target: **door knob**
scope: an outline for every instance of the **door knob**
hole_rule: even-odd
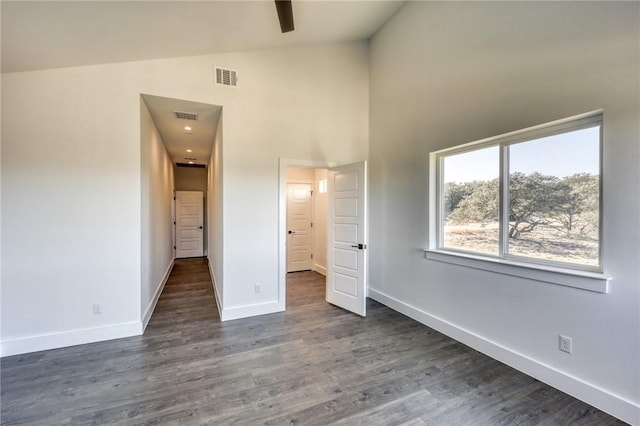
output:
[[[295,232],[290,230],[289,229],[288,234],[295,234]]]
[[[203,226],[199,226],[199,229],[203,229]]]

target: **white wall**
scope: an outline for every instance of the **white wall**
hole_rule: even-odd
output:
[[[640,227],[640,194],[639,19],[639,3],[530,2],[476,3],[440,2],[409,2],[371,41],[370,192],[370,295],[478,348],[630,422],[640,423]],[[428,246],[428,152],[598,109],[604,108],[604,272],[613,277],[608,295],[490,273],[427,260],[421,249]],[[573,337],[573,355],[558,351],[559,333]]]
[[[3,277],[2,268],[3,259],[2,256],[2,212],[2,174],[2,137],[1,127],[2,117],[2,104],[0,101],[0,357],[3,354],[2,347],[3,336],[2,331],[3,330],[2,323],[3,316],[2,309],[2,305],[1,301],[3,297],[2,284],[2,275]],[[2,94],[1,73],[0,76],[0,99],[2,98]],[[1,11],[0,13],[0,20],[1,18]]]
[[[207,192],[207,180],[208,172],[206,168],[174,167],[174,173],[175,189],[182,191],[200,191]]]
[[[350,162],[368,157],[368,58],[366,42],[353,43],[223,54],[2,74],[2,159],[3,349],[10,340],[26,338],[49,339],[47,345],[58,345],[61,336],[82,328],[93,338],[105,338],[95,327],[121,327],[132,324],[140,329],[141,227],[140,94],[144,93],[224,106],[223,229],[224,308],[235,308],[233,315],[240,316],[272,311],[277,308],[278,279],[278,157]],[[236,89],[214,84],[214,65],[238,70],[239,85]],[[102,303],[104,314],[92,314],[92,303]],[[254,294],[254,283],[260,281],[263,292]],[[120,328],[113,335],[125,335],[133,330]]]
[[[148,322],[170,272],[174,261],[173,238],[174,233],[172,207],[174,191],[174,182],[173,165],[157,128],[143,99],[140,97],[140,132],[141,166],[141,303],[142,322],[145,327]]]
[[[81,329],[92,338],[104,338],[95,328],[109,326],[116,336],[135,332],[128,325],[140,330],[141,224],[140,93],[221,105],[225,108],[223,187],[224,242],[223,269],[224,307],[234,308],[234,317],[269,312],[277,309],[278,277],[278,157],[348,162],[366,158],[368,134],[368,56],[365,42],[329,45],[146,61],[2,74],[2,157],[3,349],[12,340],[33,338],[50,347],[58,345],[62,337]],[[213,72],[215,64],[238,70],[239,87],[233,88],[215,85]],[[102,303],[104,314],[92,314],[92,303]],[[254,283],[260,281],[263,292],[254,294]]]
[[[2,343],[3,355],[140,333],[140,277],[141,273],[140,244],[140,106],[139,93],[124,76],[114,77],[109,66],[2,74],[2,316]],[[102,304],[103,314],[94,316],[92,304]]]
[[[223,137],[223,111],[217,124],[215,137],[212,146],[212,150],[208,168],[207,185],[207,220],[208,262],[219,312],[222,313],[224,292],[223,283],[223,237],[224,233],[223,222]]]
[[[230,56],[229,67],[240,70],[237,100],[242,106],[240,114],[237,106],[225,107],[224,130],[224,215],[225,219],[224,298],[227,318],[278,311],[278,201],[279,157],[284,158],[344,163],[365,159],[368,154],[368,57],[366,43],[352,43],[341,45],[255,52],[249,62],[246,56]],[[261,284],[261,293],[253,293],[256,282]]]
[[[303,181],[313,181],[315,178],[315,173],[313,168],[301,167],[288,167],[286,170],[286,177],[287,183],[293,183]]]

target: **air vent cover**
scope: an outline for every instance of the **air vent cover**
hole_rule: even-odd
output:
[[[233,70],[215,67],[216,79],[216,84],[223,85],[235,87],[237,86],[237,72]]]
[[[196,164],[180,163],[176,163],[177,168],[178,167],[191,168],[206,168],[206,165],[202,164]]]
[[[199,114],[188,112],[174,111],[176,118],[180,119],[196,121]]]

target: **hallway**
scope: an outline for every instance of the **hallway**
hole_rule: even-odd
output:
[[[623,424],[592,407],[516,371],[375,302],[369,300],[366,320],[324,302],[324,277],[314,272],[289,274],[287,312],[220,323],[205,258],[177,260],[144,336],[46,351],[2,359],[2,424],[28,424],[33,425],[76,424],[280,424],[453,425],[539,424],[552,425],[608,425]]]

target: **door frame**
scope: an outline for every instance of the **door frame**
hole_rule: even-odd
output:
[[[286,277],[287,273],[286,256],[286,225],[287,188],[286,169],[289,167],[321,168],[329,168],[337,166],[336,162],[310,160],[302,160],[279,158],[279,202],[278,225],[278,311],[286,311]]]

